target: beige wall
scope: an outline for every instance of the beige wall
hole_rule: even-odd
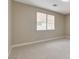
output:
[[[68,36],[70,35],[70,15],[66,15],[65,18],[65,35]]]
[[[65,28],[64,30],[65,25],[64,24],[65,20],[64,19],[64,15],[57,13],[53,12],[38,8],[34,7],[19,3],[15,2],[14,2],[12,7],[13,7],[12,11],[13,9],[13,27],[12,25],[13,29],[13,37],[12,44],[25,43],[31,41],[41,40],[49,38],[51,38],[59,36],[64,36],[64,32]],[[49,14],[51,14],[55,16],[55,24],[56,28],[53,32],[52,30],[50,31],[36,31],[36,12],[38,11],[45,12]]]
[[[12,38],[12,7],[11,9],[12,5],[12,1],[10,0],[8,0],[8,56],[10,54],[11,50]]]

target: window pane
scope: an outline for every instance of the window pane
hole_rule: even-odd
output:
[[[37,30],[46,30],[46,14],[44,13],[37,12]]]
[[[52,15],[47,15],[47,29],[50,30],[54,30],[55,28],[55,23],[54,25],[55,21],[54,16]]]

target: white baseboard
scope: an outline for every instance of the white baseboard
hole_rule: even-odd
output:
[[[35,41],[31,42],[23,43],[12,45],[12,48],[19,47],[32,44],[43,42],[45,42],[50,40],[61,39],[66,37],[64,36],[60,36],[58,37],[52,38],[40,40],[39,41]]]
[[[8,53],[8,59],[10,57],[12,49],[12,47],[10,47]]]

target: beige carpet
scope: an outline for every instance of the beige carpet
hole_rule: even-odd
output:
[[[37,44],[30,45],[17,48],[13,49],[12,54],[10,58],[11,59],[70,59],[69,55],[70,57],[70,44],[69,40],[65,39],[60,39],[58,40],[54,40],[47,42],[45,42]]]

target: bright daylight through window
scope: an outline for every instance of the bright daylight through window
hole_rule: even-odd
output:
[[[37,12],[37,30],[55,30],[55,16],[51,15],[45,13]]]

